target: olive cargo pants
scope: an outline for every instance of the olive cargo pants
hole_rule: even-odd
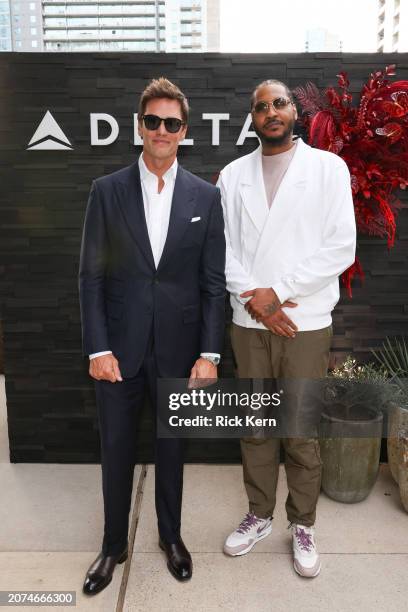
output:
[[[285,452],[285,466],[289,491],[286,503],[287,518],[290,522],[310,526],[314,524],[316,516],[316,508],[321,486],[321,467],[320,450],[317,438],[286,437],[288,438],[243,438],[241,441],[244,481],[249,501],[249,509],[258,517],[265,518],[273,515],[276,501],[276,490],[278,479],[281,441]],[[332,332],[331,326],[318,330],[297,332],[295,338],[288,338],[276,335],[269,331],[242,327],[233,323],[231,330],[231,342],[237,366],[237,377],[242,378],[269,379],[273,378],[300,379],[323,379],[327,373]]]

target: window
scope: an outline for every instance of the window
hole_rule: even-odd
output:
[[[22,44],[23,43],[19,40],[18,39],[15,43],[16,47],[21,48]]]
[[[30,10],[31,11],[35,11],[36,6],[35,2],[30,2],[29,6]]]
[[[98,14],[98,5],[77,5],[79,6],[71,5],[66,5],[66,14],[69,15],[75,15],[80,14],[89,15]],[[101,5],[101,13],[107,12],[107,5]],[[65,12],[65,7],[62,5],[62,11]]]
[[[17,28],[15,28],[14,31],[15,35],[21,35],[21,28],[19,27]]]
[[[30,16],[30,23],[35,24],[36,22],[36,17],[35,15],[33,16],[34,15]]]
[[[32,36],[33,35],[36,36],[37,34],[37,28],[30,28],[30,32]]]
[[[65,15],[65,6],[63,5],[59,5],[53,6],[48,5],[44,6],[44,12],[45,16],[50,15]]]
[[[98,17],[87,17],[67,17],[67,27],[75,27],[79,26],[86,27],[94,27],[92,26],[98,27]],[[101,26],[103,20],[101,18]],[[61,24],[65,26],[65,23]],[[116,25],[115,23],[111,25]]]
[[[31,43],[31,47],[33,48],[37,48],[38,44],[37,40],[32,40]]]
[[[123,25],[123,18],[119,16],[117,17],[103,17],[99,18],[99,22],[100,26],[119,26]],[[132,24],[128,24],[127,19],[126,21],[127,26]],[[76,19],[72,19],[72,22],[77,20]],[[86,22],[88,23],[88,18],[86,18]],[[88,25],[92,25],[94,24],[90,24]]]
[[[44,20],[44,24],[45,28],[55,26],[66,26],[66,19],[61,17],[46,17]]]

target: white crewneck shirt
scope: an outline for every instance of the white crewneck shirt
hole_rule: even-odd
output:
[[[278,154],[270,155],[262,155],[262,166],[264,183],[268,206],[270,208],[284,176],[296,151],[296,140],[292,147],[288,150]]]

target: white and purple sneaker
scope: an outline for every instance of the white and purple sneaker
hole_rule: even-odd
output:
[[[310,578],[315,577],[319,574],[321,567],[320,559],[316,547],[314,539],[314,527],[308,527],[298,524],[290,524],[289,526],[292,531],[292,537],[294,560],[294,569],[301,576]]]
[[[229,535],[224,544],[224,551],[227,555],[234,556],[244,555],[250,551],[256,543],[270,534],[272,530],[272,518],[259,518],[252,512],[248,512],[243,520],[235,531]]]

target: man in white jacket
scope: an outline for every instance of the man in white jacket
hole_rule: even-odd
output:
[[[260,378],[317,379],[326,376],[332,334],[331,313],[339,298],[339,275],[354,262],[356,231],[349,170],[343,160],[332,153],[312,148],[292,135],[298,113],[287,85],[270,79],[258,85],[251,98],[252,122],[261,144],[254,152],[232,162],[221,171],[218,184],[221,190],[227,246],[226,276],[233,312],[231,338],[239,378]],[[321,481],[321,464],[318,440],[314,438],[288,437],[281,440],[277,438],[246,438],[241,440],[244,480],[249,501],[249,511],[238,527],[226,540],[223,551],[232,556],[248,553],[255,543],[270,533],[275,502],[281,441],[285,451],[285,464],[289,493],[285,505],[292,532],[295,571],[304,576],[315,577],[320,572],[320,561],[314,537],[314,526]]]

